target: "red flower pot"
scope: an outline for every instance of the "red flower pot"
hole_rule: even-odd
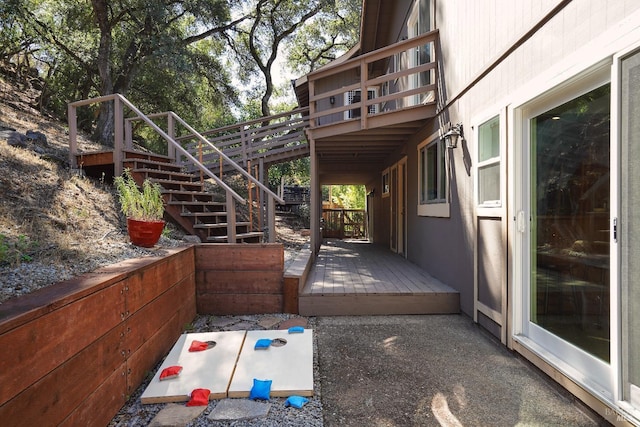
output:
[[[158,241],[164,228],[165,221],[143,221],[127,218],[127,224],[128,232],[131,243],[137,246],[149,248],[154,246]]]

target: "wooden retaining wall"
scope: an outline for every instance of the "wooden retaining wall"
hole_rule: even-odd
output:
[[[196,316],[194,247],[158,251],[161,257],[135,259],[116,264],[79,277],[44,288],[31,294],[0,305],[0,419],[3,426],[52,425],[107,425],[146,376],[170,349],[185,327]]]
[[[202,244],[197,246],[195,254],[197,312],[201,314],[228,315],[278,313],[285,311],[283,274],[284,270],[284,252],[282,244]]]

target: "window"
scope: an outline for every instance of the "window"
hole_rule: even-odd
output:
[[[382,196],[384,197],[388,197],[390,192],[389,174],[389,170],[388,168],[383,171],[382,176]]]
[[[500,135],[500,124],[499,115],[478,126],[478,204],[482,206],[495,207],[501,206],[501,178],[500,174],[501,170]]]
[[[344,104],[349,105],[361,102],[361,91],[358,89],[349,91],[344,94]],[[344,111],[344,118],[345,120],[357,118],[361,117],[361,106],[360,108]],[[367,88],[367,99],[370,100],[374,99],[378,97],[378,87]],[[368,115],[376,114],[379,112],[379,108],[378,104],[372,104],[367,107]]]
[[[419,193],[418,198],[418,215],[425,216],[449,217],[447,169],[446,164],[446,148],[444,142],[437,135],[418,145],[419,178],[418,189]]]

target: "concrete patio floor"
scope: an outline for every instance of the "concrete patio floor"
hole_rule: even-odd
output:
[[[401,315],[393,316],[318,317],[316,327],[324,426],[597,426],[609,424],[587,408],[530,364],[498,343],[464,315]]]

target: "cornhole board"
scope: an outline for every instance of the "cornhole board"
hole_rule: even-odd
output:
[[[228,392],[228,398],[249,397],[253,385],[253,380],[272,380],[271,397],[287,397],[293,395],[312,396],[314,392],[313,375],[313,330],[305,329],[303,333],[297,333],[289,334],[287,330],[248,331],[245,340]],[[286,340],[285,346],[277,347],[272,345],[264,350],[255,350],[254,346],[257,341],[264,338],[269,339],[281,339]]]
[[[188,401],[193,390],[197,388],[203,388],[211,390],[210,399],[221,399],[227,397],[227,389],[230,383],[239,354],[245,338],[246,331],[231,331],[229,332],[213,332],[182,334],[175,344],[149,384],[141,396],[141,403],[145,404]],[[182,372],[177,377],[160,381],[160,374],[165,368],[174,365],[183,366]],[[188,351],[194,339],[203,342],[215,341],[216,345],[212,348],[203,351],[193,352]]]

